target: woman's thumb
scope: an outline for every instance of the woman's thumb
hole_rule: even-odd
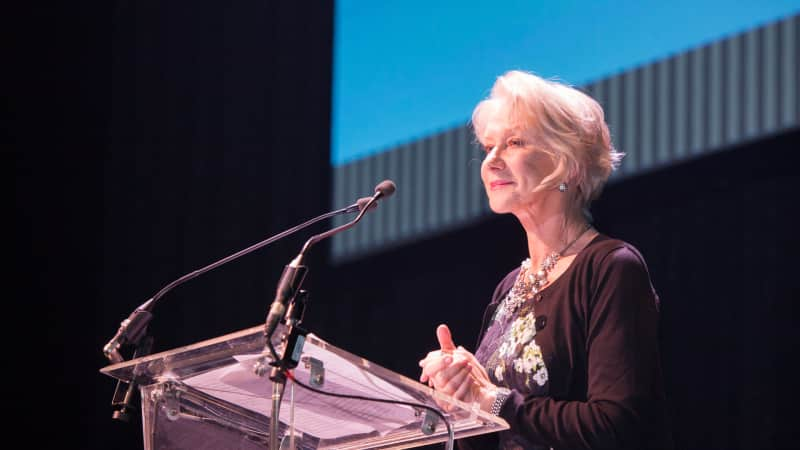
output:
[[[456,347],[453,341],[451,333],[447,325],[442,324],[437,327],[436,332],[439,343],[441,350],[446,351],[455,351]]]

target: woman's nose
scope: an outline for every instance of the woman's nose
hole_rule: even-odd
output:
[[[499,146],[495,146],[488,152],[486,156],[484,161],[487,166],[493,168],[502,168],[504,163],[500,154],[501,150]]]

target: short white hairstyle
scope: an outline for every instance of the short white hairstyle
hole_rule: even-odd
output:
[[[507,127],[518,129],[527,136],[538,149],[550,155],[555,165],[554,171],[544,179],[536,190],[555,189],[562,182],[566,182],[581,208],[586,210],[591,202],[598,197],[612,171],[617,168],[624,155],[613,147],[603,110],[599,103],[581,91],[556,81],[546,80],[531,73],[520,71],[510,71],[497,78],[489,96],[477,105],[472,116],[472,123],[476,137],[480,141],[490,121],[502,121]]]

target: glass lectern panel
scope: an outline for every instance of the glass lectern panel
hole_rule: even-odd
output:
[[[263,327],[259,326],[188,346],[106,367],[100,372],[124,381],[135,380],[141,389],[145,449],[266,449],[269,445],[270,417],[272,413],[272,385],[268,373],[259,376],[258,366],[268,360]],[[424,408],[392,403],[379,403],[359,399],[332,397],[304,389],[299,384],[289,381],[286,385],[279,413],[282,448],[317,449],[411,448],[447,440],[447,428],[439,417]],[[505,421],[480,410],[477,406],[456,401],[417,382],[336,347],[312,334],[308,334],[305,339],[299,364],[292,372],[297,381],[328,393],[375,398],[427,405],[443,411],[454,430],[456,438],[499,431],[509,428]],[[280,327],[273,336],[273,343],[281,354],[281,337],[286,328]]]

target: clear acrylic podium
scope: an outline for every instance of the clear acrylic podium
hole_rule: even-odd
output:
[[[140,389],[145,450],[182,449],[218,449],[263,450],[269,447],[270,418],[272,411],[272,385],[268,375],[258,376],[254,367],[264,361],[265,337],[262,325],[195,344],[105,367],[102,373],[123,381],[136,381]],[[286,385],[280,411],[281,448],[314,449],[395,449],[416,447],[446,441],[448,436],[445,424],[437,415],[424,408],[333,397],[311,392],[290,381]],[[299,365],[292,372],[298,381],[326,392],[396,400],[427,405],[442,410],[451,424],[456,438],[499,431],[509,428],[504,420],[482,411],[478,407],[454,400],[417,382],[336,347],[309,333],[305,338]],[[278,348],[285,329],[281,325],[273,336],[273,344]]]

